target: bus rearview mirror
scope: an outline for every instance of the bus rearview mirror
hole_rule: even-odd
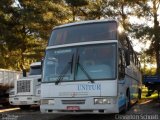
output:
[[[27,74],[26,69],[24,69],[22,70],[23,76],[23,77],[27,77]]]
[[[125,51],[125,56],[126,66],[129,66],[130,64],[130,52],[129,51]]]

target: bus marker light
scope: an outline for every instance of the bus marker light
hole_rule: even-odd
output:
[[[94,104],[111,104],[111,99],[105,98],[95,98],[94,100]]]

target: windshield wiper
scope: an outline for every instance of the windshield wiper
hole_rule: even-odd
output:
[[[87,72],[82,64],[79,63],[79,55],[78,57],[76,65],[77,63],[77,68],[79,65],[79,67],[87,77],[90,82],[91,80],[91,83],[94,83],[94,81],[91,77]]]
[[[71,73],[72,75],[72,71],[73,63],[74,55],[73,53],[71,61],[67,63],[67,64],[64,68],[60,74],[58,78],[55,82],[55,85],[59,85],[57,84],[60,83],[63,79],[64,77],[67,73],[70,67],[71,67]]]

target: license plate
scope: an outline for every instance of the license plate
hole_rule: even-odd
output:
[[[67,106],[67,110],[80,110],[80,107],[78,106]]]

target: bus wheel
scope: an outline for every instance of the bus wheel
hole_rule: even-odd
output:
[[[130,94],[129,90],[127,90],[126,97],[126,102],[124,108],[121,113],[124,114],[129,110],[131,105],[130,102]]]
[[[138,91],[138,99],[140,100],[141,99],[141,95],[142,93],[140,89]]]
[[[6,103],[2,103],[3,107],[9,107],[10,106],[9,102],[4,102]]]
[[[129,110],[131,106],[130,95],[130,91],[128,90],[126,97],[126,105],[127,103],[126,107],[127,111]]]
[[[158,90],[158,101],[160,101],[160,90]]]

